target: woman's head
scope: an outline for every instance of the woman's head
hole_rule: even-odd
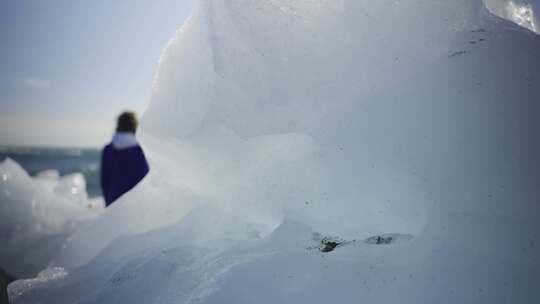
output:
[[[133,112],[127,111],[120,114],[117,119],[117,124],[116,131],[119,132],[127,132],[135,134],[138,126],[138,122],[136,114]]]

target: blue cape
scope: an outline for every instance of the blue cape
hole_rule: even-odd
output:
[[[136,146],[125,149],[116,149],[109,143],[103,150],[101,162],[101,184],[106,206],[108,206],[139,183],[146,175],[149,171],[149,167],[143,152],[140,146]]]

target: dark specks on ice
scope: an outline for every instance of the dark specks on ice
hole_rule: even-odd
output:
[[[364,244],[365,243],[373,245],[386,245],[401,241],[407,241],[412,239],[413,237],[412,235],[404,234],[399,234],[393,233],[395,234],[386,234],[374,236],[368,238],[364,240]]]
[[[314,240],[319,242],[316,246],[308,247],[308,250],[317,250],[324,253],[331,252],[335,250],[336,248],[350,244],[356,242],[356,240],[348,241],[343,239],[339,237],[331,236],[327,236],[323,237],[320,233],[316,233],[312,236]]]
[[[462,50],[454,52],[447,56],[450,58],[466,54],[468,52],[464,50]]]
[[[356,242],[356,240],[345,240],[339,237],[332,236],[328,236],[324,237],[319,233],[315,233],[313,237],[314,240],[318,241],[318,244],[316,246],[308,247],[307,250],[317,250],[324,253],[332,252],[338,248],[344,246],[349,245]],[[403,241],[408,241],[414,238],[413,236],[408,234],[401,234],[394,233],[390,234],[385,234],[373,236],[368,238],[363,241],[365,244],[374,245],[387,245]]]
[[[487,35],[488,34],[486,30],[482,28],[479,29],[476,29],[469,31],[474,34],[472,34],[468,41],[468,44],[472,45],[476,45],[485,41],[486,40],[485,35]],[[466,54],[469,51],[465,50],[458,50],[460,51],[455,51],[449,54],[448,57],[450,58]]]

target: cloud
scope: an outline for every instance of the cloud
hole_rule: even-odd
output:
[[[45,80],[34,77],[28,77],[24,78],[18,80],[19,84],[28,89],[35,90],[48,90],[50,87],[50,81]]]

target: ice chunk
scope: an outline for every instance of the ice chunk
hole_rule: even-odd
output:
[[[57,170],[46,170],[38,173],[36,176],[38,178],[50,180],[58,180],[60,177],[60,172]]]
[[[50,171],[39,175],[35,178],[30,177],[16,162],[11,159],[7,159],[0,164],[0,231],[0,241],[2,249],[0,253],[0,267],[18,278],[32,277],[47,266],[69,235],[99,215],[103,209],[103,204],[100,199],[89,201],[86,193],[84,177],[80,174],[75,174],[59,177],[57,172]]]
[[[39,272],[35,278],[29,279],[22,279],[10,284],[9,289],[9,296],[11,301],[16,301],[17,297],[23,294],[27,291],[35,288],[39,288],[40,286],[50,282],[64,278],[68,274],[63,268],[57,267],[52,268],[48,268],[44,270]]]
[[[485,0],[487,8],[492,12],[497,15],[501,17],[509,20],[538,34],[540,33],[540,26],[534,10],[533,4],[527,1],[497,0]]]
[[[336,303],[435,303],[537,303],[540,299],[540,278],[538,235],[540,160],[540,103],[539,37],[510,22],[490,15],[481,1],[248,0],[244,1],[205,0],[167,47],[162,57],[150,106],[143,118],[140,132],[153,172],[90,227],[76,233],[54,263],[70,272],[65,278],[24,292],[15,303],[70,303],[83,301],[87,303]],[[328,253],[312,250],[314,233],[352,242]],[[350,240],[365,240],[373,236],[397,241],[385,246]]]

